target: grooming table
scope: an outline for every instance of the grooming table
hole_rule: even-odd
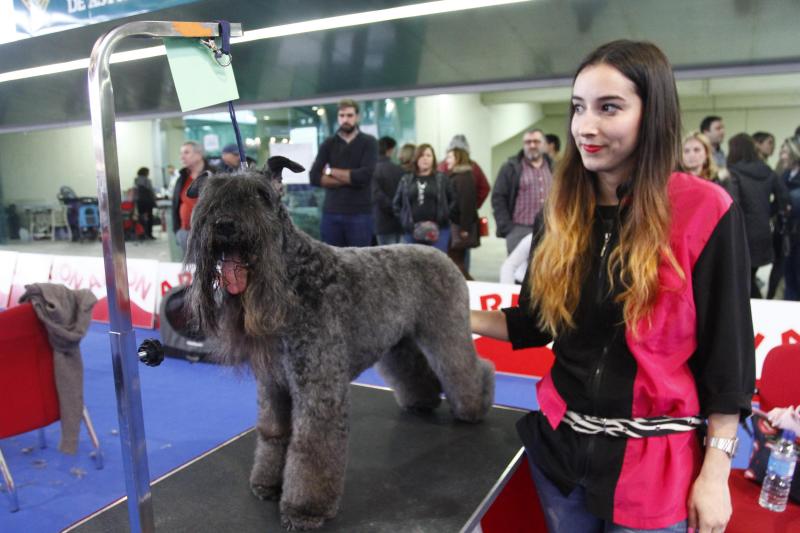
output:
[[[514,425],[524,412],[514,409],[493,407],[481,424],[468,424],[454,421],[446,401],[430,415],[416,415],[401,410],[388,390],[352,384],[349,450],[345,489],[338,516],[318,530],[324,532],[471,532],[524,458]],[[152,486],[156,531],[222,532],[282,532],[277,502],[259,500],[251,493],[248,482],[256,436],[251,429],[200,458],[169,473]],[[121,501],[101,511],[71,531],[84,533],[129,530],[126,502]]]

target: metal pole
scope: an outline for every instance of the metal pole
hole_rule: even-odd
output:
[[[110,321],[110,336],[122,450],[131,533],[155,531],[144,429],[137,352],[132,328],[125,246],[121,210],[121,193],[115,127],[115,113],[113,91],[109,69],[109,59],[116,45],[124,38],[133,36],[154,38],[173,37],[219,37],[219,25],[215,23],[140,21],[121,25],[111,30],[97,40],[91,55],[88,76],[88,84],[100,214],[101,231]],[[231,24],[231,36],[241,36],[241,24]]]

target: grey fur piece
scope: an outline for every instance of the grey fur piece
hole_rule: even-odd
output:
[[[401,245],[367,248],[335,248],[315,240],[295,228],[280,198],[280,183],[267,171],[209,177],[202,188],[193,216],[187,259],[196,268],[188,302],[204,333],[215,339],[222,364],[250,366],[258,381],[259,409],[255,458],[249,482],[256,497],[279,501],[283,526],[290,530],[314,529],[337,514],[344,486],[348,440],[349,381],[374,364],[392,389],[401,408],[428,411],[440,405],[440,394],[444,391],[456,419],[478,423],[491,407],[494,396],[494,369],[491,363],[477,357],[470,332],[468,290],[463,276],[446,255],[429,246]],[[224,255],[248,263],[245,291],[232,296],[225,287],[225,275],[218,272],[218,262]]]

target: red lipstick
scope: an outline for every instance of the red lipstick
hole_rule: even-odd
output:
[[[584,144],[583,147],[584,150],[589,153],[596,153],[602,149],[602,146],[596,145],[592,145]]]

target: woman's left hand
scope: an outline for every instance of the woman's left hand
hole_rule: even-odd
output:
[[[702,470],[691,490],[688,502],[688,510],[689,516],[688,525],[690,529],[694,528],[695,533],[723,533],[730,519],[732,512],[732,508],[727,476],[722,477]]]

